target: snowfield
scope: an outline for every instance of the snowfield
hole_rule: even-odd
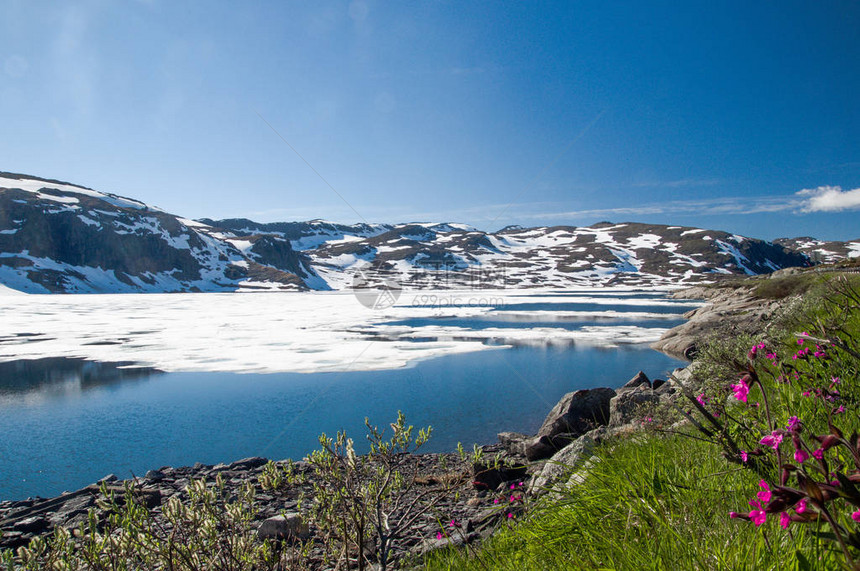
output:
[[[175,294],[98,294],[82,296],[0,295],[0,362],[51,357],[73,357],[105,362],[128,362],[132,366],[149,366],[165,371],[308,372],[391,369],[436,356],[518,345],[579,344],[608,347],[655,342],[668,327],[665,322],[700,304],[648,298],[624,288],[556,292],[531,290],[415,292],[403,292],[395,306],[382,310],[370,310],[349,293],[339,292],[227,294],[219,293]],[[493,327],[497,315],[499,321],[528,321],[528,326]],[[589,319],[589,323],[573,329],[557,326],[572,319]],[[411,326],[392,323],[432,317],[432,324]],[[470,327],[467,320],[480,317],[491,322],[486,328]],[[570,304],[589,304],[593,309],[566,310]],[[506,305],[518,306],[506,312]],[[654,320],[647,328],[642,322]]]

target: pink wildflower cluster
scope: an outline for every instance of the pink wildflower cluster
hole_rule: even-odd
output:
[[[745,375],[741,377],[737,384],[730,385],[735,397],[738,400],[745,403],[747,402],[748,395],[750,388],[750,384],[749,386],[750,379],[749,375]]]
[[[774,498],[775,494],[765,480],[761,480],[758,485],[763,489],[756,494],[757,498],[748,502],[753,509],[746,514],[735,512],[729,512],[729,517],[733,519],[742,519],[751,521],[756,527],[761,526],[767,519],[768,514],[779,513],[779,524],[783,529],[787,529],[792,521],[805,521],[810,517],[804,515],[808,510],[806,497],[798,499],[792,504],[788,504],[783,500]],[[789,514],[788,509],[793,509],[795,515]]]
[[[759,351],[765,351],[766,347],[765,343],[761,342],[752,346],[748,353],[748,358],[751,360],[755,359],[756,356]]]

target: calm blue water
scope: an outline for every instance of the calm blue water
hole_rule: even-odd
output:
[[[166,465],[214,464],[257,455],[272,458],[300,458],[315,448],[318,434],[345,429],[361,443],[365,416],[382,426],[393,420],[399,408],[415,426],[433,425],[434,434],[426,451],[447,451],[463,444],[494,442],[499,431],[535,432],[554,402],[571,390],[601,386],[619,387],[641,369],[654,379],[682,364],[647,348],[600,349],[591,347],[516,347],[441,357],[417,363],[409,368],[370,372],[300,374],[166,373],[122,370],[103,364],[56,360],[2,365],[0,378],[0,499],[18,499],[34,495],[49,496],[83,487],[111,472],[124,478]]]

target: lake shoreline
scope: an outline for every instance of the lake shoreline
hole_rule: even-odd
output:
[[[479,447],[484,455],[499,454],[517,469],[504,476],[496,474],[498,482],[480,483],[484,475],[467,459],[453,452],[417,453],[414,461],[427,465],[429,471],[441,463],[453,468],[460,481],[457,490],[460,499],[450,497],[439,503],[440,514],[465,523],[465,531],[457,541],[462,542],[480,541],[506,522],[505,516],[494,501],[500,496],[498,492],[510,483],[532,494],[553,479],[551,466],[556,454],[578,445],[577,457],[589,452],[591,447],[606,436],[635,429],[630,414],[634,405],[669,398],[677,391],[669,380],[644,380],[638,375],[623,386],[624,378],[615,379],[618,389],[583,389],[574,393],[608,390],[616,404],[610,417],[608,410],[602,413],[605,417],[588,430],[571,433],[539,434],[532,436],[515,433],[500,433],[503,444],[489,444]],[[182,467],[164,466],[137,479],[119,480],[115,475],[79,490],[48,498],[32,498],[16,501],[0,501],[0,528],[5,532],[0,541],[0,548],[14,548],[28,543],[33,538],[50,534],[55,527],[75,527],[85,519],[88,510],[95,507],[100,496],[99,485],[103,484],[116,493],[129,485],[139,490],[156,511],[171,497],[183,498],[185,488],[193,479],[203,479],[212,484],[219,475],[234,488],[245,481],[259,486],[259,476],[267,460],[255,456],[227,464],[198,464]],[[254,519],[256,527],[284,512],[290,513],[297,508],[296,502],[274,497],[260,489],[257,497],[262,501]],[[405,546],[400,556],[415,555],[446,545],[452,538],[436,540],[437,519],[424,523],[418,534],[423,539]],[[542,449],[544,457],[533,459],[534,449]],[[675,376],[683,375],[685,368],[675,369]],[[298,462],[299,469],[308,471],[304,462]],[[593,419],[599,413],[591,412]]]

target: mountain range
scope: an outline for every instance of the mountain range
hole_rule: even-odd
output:
[[[524,228],[516,226],[490,232],[457,223],[341,224],[321,220],[261,224],[247,219],[193,220],[177,216],[136,200],[65,182],[0,171],[0,285],[27,293],[101,293],[290,290],[338,290],[386,284],[406,288],[563,288],[606,285],[665,286],[711,281],[722,275],[767,273],[778,269],[860,257],[860,239],[846,242],[825,242],[809,238],[786,238],[769,242],[716,230],[651,224],[603,222],[586,227],[561,226]]]

